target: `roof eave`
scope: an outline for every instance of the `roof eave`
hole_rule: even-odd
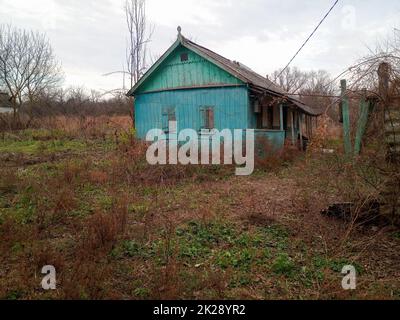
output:
[[[295,106],[300,109],[305,113],[311,116],[315,116],[316,117],[320,116],[325,112],[321,111],[321,112],[315,110],[311,110],[311,107],[308,106],[302,102],[296,99],[294,99],[290,97],[286,94],[284,94],[268,89],[252,84],[250,84],[251,88],[267,94],[269,94],[278,97],[287,99],[290,102]]]

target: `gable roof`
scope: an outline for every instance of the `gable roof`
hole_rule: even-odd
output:
[[[280,97],[285,98],[309,115],[317,116],[322,114],[324,112],[312,108],[306,105],[280,88],[280,87],[268,79],[262,76],[239,62],[232,61],[214,52],[187,39],[180,34],[179,34],[177,40],[145,74],[132,89],[128,92],[127,96],[132,96],[137,90],[146,80],[179,45],[191,50],[201,56],[205,59],[218,66],[230,74],[247,84],[255,87],[264,92]]]

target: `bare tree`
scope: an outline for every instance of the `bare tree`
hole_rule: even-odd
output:
[[[42,34],[15,28],[9,25],[0,25],[0,88],[3,88],[11,97],[12,106],[14,111],[14,120],[16,120],[19,111],[24,102],[31,102],[38,96],[49,90],[53,89],[59,85],[62,79],[61,67],[55,57],[51,46],[46,36]]]
[[[352,90],[368,89],[368,90],[378,92],[378,76],[377,71],[381,62],[387,62],[390,66],[391,79],[400,79],[400,30],[394,28],[394,33],[386,38],[381,40],[372,48],[368,48],[369,54],[360,59],[355,65],[350,68],[348,77]]]
[[[333,100],[333,96],[335,93],[335,82],[327,71],[323,70],[316,71],[311,71],[306,73],[307,80],[305,84],[301,90],[299,90],[300,100],[309,106],[315,109],[320,111],[325,110],[327,105],[331,104]],[[337,110],[331,109],[328,115],[333,119],[338,119]]]
[[[126,20],[129,34],[128,38],[127,59],[128,74],[130,75],[130,84],[132,88],[144,73],[147,67],[147,44],[150,42],[153,31],[152,27],[148,25],[146,10],[146,0],[126,0],[125,6]]]
[[[294,94],[304,87],[307,81],[307,77],[306,73],[301,71],[296,67],[292,68],[288,67],[283,73],[279,70],[277,70],[271,75],[271,79],[279,85],[285,92]]]
[[[319,70],[317,71],[312,71],[305,73],[306,81],[304,86],[300,89],[300,94],[311,94],[328,95],[332,95],[334,92],[334,84],[330,75],[327,71],[323,70]]]
[[[286,92],[293,95],[297,95],[299,100],[316,109],[322,109],[331,102],[331,97],[334,93],[335,89],[334,84],[329,73],[325,70],[311,71],[302,71],[296,67],[292,68],[286,68],[283,73],[279,69],[269,76]]]

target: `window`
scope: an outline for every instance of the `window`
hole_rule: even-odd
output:
[[[184,62],[189,60],[188,53],[183,53],[180,55],[181,61],[182,62]]]
[[[214,113],[214,108],[212,107],[203,107],[201,108],[201,112],[202,124],[201,129],[205,129],[208,130],[213,129],[215,128]]]
[[[174,109],[174,107],[164,108],[162,115],[162,129],[166,134],[171,133],[176,133],[176,127],[174,128],[170,128],[169,123],[172,121],[176,121],[175,107]]]

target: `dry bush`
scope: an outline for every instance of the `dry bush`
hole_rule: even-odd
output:
[[[76,208],[77,204],[76,197],[74,189],[73,189],[69,187],[64,187],[60,189],[59,189],[54,196],[53,214],[57,217],[62,218],[63,213],[70,211]]]
[[[313,153],[320,153],[324,149],[330,148],[329,141],[339,139],[342,137],[342,132],[341,128],[336,125],[327,115],[323,115],[325,116],[320,117],[318,121],[318,125],[308,146],[307,151]]]
[[[155,268],[152,272],[152,281],[153,285],[151,295],[152,299],[165,300],[175,300],[180,298],[182,291],[182,282],[179,275],[181,269],[181,265],[174,259],[171,259],[164,267],[160,268]]]
[[[118,237],[124,233],[126,228],[128,216],[128,197],[124,196],[118,197],[114,194],[114,202],[110,211],[107,213],[98,212],[88,218],[85,224],[86,230],[81,245],[83,250],[83,254],[86,255],[87,253],[92,254],[98,252],[105,252],[111,249],[115,244],[118,239]]]
[[[255,164],[256,168],[269,171],[274,171],[288,165],[301,155],[302,153],[296,146],[292,146],[288,140],[285,144],[285,147],[281,150],[277,151],[266,138],[258,138],[256,142],[256,151]]]
[[[156,166],[149,165],[146,159],[146,152],[149,145],[134,138],[125,141],[125,143],[119,143],[117,149],[111,158],[111,162],[109,175],[114,184],[119,182],[124,181],[130,185],[139,185],[143,186],[156,185],[175,185],[184,181],[205,181],[229,175],[232,176],[235,167],[231,165],[225,165],[221,166],[217,165],[155,165]],[[224,156],[222,152],[221,158]]]
[[[132,126],[131,119],[126,116],[97,116],[99,117],[91,116],[56,116],[36,119],[33,126],[50,130],[61,130],[65,133],[73,137],[96,138],[105,138],[106,134],[110,135],[116,131],[128,131]]]
[[[2,170],[1,174],[0,185],[0,195],[3,194],[7,194],[11,193],[16,192],[18,178],[16,173],[15,170],[7,169],[3,170]]]
[[[70,185],[81,179],[82,180],[87,178],[89,170],[91,167],[91,162],[89,159],[82,162],[70,161],[67,162],[61,172],[61,175],[56,182],[60,184],[61,187],[65,182],[65,184]]]
[[[18,223],[14,217],[7,216],[2,218],[0,225],[0,245],[1,257],[6,257],[10,256],[10,252],[15,244],[24,242],[31,239],[34,235],[33,227],[26,225],[22,226]]]
[[[111,275],[110,267],[105,260],[80,260],[76,259],[73,263],[69,271],[63,275],[61,283],[63,299],[72,300],[86,300],[84,299],[98,300],[106,298],[106,279]]]
[[[54,266],[57,271],[57,275],[61,275],[64,269],[65,263],[66,263],[64,254],[60,250],[56,250],[55,248],[48,244],[44,243],[34,244],[30,252],[31,257],[32,265],[36,274],[40,274],[43,267],[49,265]]]
[[[48,139],[52,139],[57,138],[57,134],[62,133],[63,136],[73,138],[98,139],[104,139],[117,133],[128,132],[133,127],[131,118],[128,116],[97,116],[75,115],[59,115],[30,118],[24,115],[21,115],[18,124],[14,124],[12,116],[7,114],[5,115],[1,115],[0,122],[0,132],[4,132],[17,131],[27,129],[43,129],[48,130],[55,136],[49,136]]]
[[[29,128],[34,128],[34,126],[32,122],[32,118],[25,114],[20,114],[15,118],[13,114],[14,113],[0,113],[0,132],[8,132],[22,130]]]
[[[91,183],[101,185],[105,185],[109,180],[110,179],[108,173],[103,171],[97,170],[91,170],[88,175],[88,179]]]
[[[97,213],[90,218],[87,224],[88,236],[88,240],[87,244],[91,250],[96,250],[100,248],[111,247],[115,244],[119,233],[123,231],[126,223],[126,218],[122,215],[118,215],[101,213]]]
[[[153,270],[151,272],[153,285],[152,292],[152,297],[156,299],[169,300],[178,299],[182,292],[183,286],[183,282],[180,278],[180,273],[182,269],[182,263],[177,261],[178,252],[179,248],[174,241],[176,233],[176,228],[172,221],[166,216],[163,217],[164,227],[162,233],[162,242],[163,244],[160,248],[157,254],[162,260],[164,265],[161,267],[153,266]]]

